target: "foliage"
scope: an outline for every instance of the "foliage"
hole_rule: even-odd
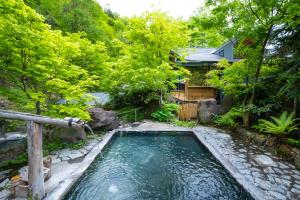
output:
[[[81,140],[77,142],[73,143],[70,143],[64,142],[60,139],[58,138],[56,138],[52,140],[44,140],[43,147],[43,155],[46,156],[51,152],[54,151],[63,149],[68,148],[76,150],[81,148],[86,145],[87,141],[85,140]],[[14,159],[1,162],[0,169],[5,169],[26,164],[28,161],[28,156],[27,152],[24,152],[19,155]]]
[[[294,115],[293,113],[289,114],[287,112],[283,112],[280,116],[279,118],[273,117],[271,117],[272,121],[270,121],[262,119],[259,120],[257,125],[253,126],[255,128],[262,132],[270,133],[276,135],[282,135],[287,134],[297,129],[296,119],[293,119]]]
[[[229,111],[223,115],[217,116],[215,116],[213,121],[218,125],[223,126],[234,127],[238,125],[237,119],[242,117],[243,113],[244,113],[244,109],[240,107],[234,107],[229,110],[231,111]]]
[[[195,127],[197,124],[197,122],[195,121],[183,121],[175,119],[172,123],[173,123],[177,126],[179,126],[191,128]]]
[[[179,109],[179,105],[171,103],[166,103],[162,106],[163,107],[150,115],[156,120],[162,122],[170,122],[175,119],[177,112],[178,114]]]
[[[75,33],[80,32],[85,32],[88,39],[94,42],[100,41],[104,41],[108,43],[114,36],[115,32],[113,26],[109,25],[110,18],[96,1],[92,0],[38,0],[40,1],[32,0],[25,0],[26,3],[34,9],[45,17],[45,22],[51,25],[55,29],[61,30],[66,33],[67,32]]]
[[[16,157],[16,158],[12,160],[2,161],[0,167],[0,169],[8,169],[9,167],[22,165],[28,162],[28,156],[27,152],[23,152],[25,153],[22,153]]]
[[[212,23],[213,27],[217,28],[222,34],[228,38],[235,38],[237,42],[237,47],[235,53],[237,57],[246,60],[246,64],[244,68],[248,69],[248,75],[244,74],[244,70],[241,72],[243,76],[246,75],[246,79],[241,79],[245,84],[243,85],[244,89],[240,88],[240,82],[232,89],[237,89],[238,94],[244,93],[243,106],[247,105],[256,104],[260,87],[263,87],[261,82],[267,76],[262,72],[263,66],[266,66],[273,70],[278,69],[278,63],[274,64],[274,59],[269,59],[272,52],[268,49],[272,43],[276,49],[278,42],[277,40],[271,40],[276,36],[289,35],[283,31],[279,32],[275,31],[283,27],[293,27],[294,30],[299,23],[299,18],[296,13],[299,13],[300,7],[296,0],[287,1],[281,0],[277,1],[261,0],[263,1],[252,0],[246,1],[232,0],[207,0],[206,5],[211,7],[211,18],[213,18],[214,23]],[[250,118],[250,112],[244,112],[243,121],[245,126],[249,128]],[[236,74],[238,74],[240,70],[237,70]],[[228,82],[226,86],[229,86]]]
[[[296,140],[296,139],[289,138],[287,141],[287,143],[291,146],[295,147],[300,148],[300,140]]]
[[[224,36],[213,24],[215,24],[214,15],[213,17],[208,7],[200,7],[199,9],[198,7],[196,14],[189,19],[188,24],[189,28],[191,31],[191,39],[190,43],[192,46],[199,47],[218,47],[227,40]]]
[[[188,32],[185,24],[168,16],[164,13],[158,12],[153,12],[151,13],[146,13],[140,17],[133,17],[128,20],[128,25],[123,35],[125,39],[121,40],[114,40],[114,47],[119,49],[120,55],[118,59],[113,63],[110,69],[110,75],[109,79],[103,80],[103,89],[110,93],[113,96],[118,96],[119,99],[132,99],[137,96],[139,101],[134,104],[136,106],[141,106],[157,96],[160,96],[167,92],[170,88],[174,88],[178,77],[188,73],[188,71],[178,66],[173,65],[173,63],[169,61],[170,50],[180,48],[186,46],[188,41]]]
[[[141,110],[141,108],[134,107],[132,106],[127,106],[129,107],[125,107],[119,110],[117,110],[117,114],[123,121],[127,122],[131,122],[140,121],[144,119],[144,114]]]
[[[249,84],[251,83],[244,81],[250,79],[249,75],[251,75],[252,74],[248,72],[251,70],[248,66],[246,60],[243,60],[230,64],[228,60],[224,59],[219,62],[216,66],[216,68],[208,72],[206,76],[207,76],[207,84],[208,84],[215,87],[215,88],[222,89],[226,95],[234,95],[238,96],[241,95],[249,90]]]
[[[8,1],[1,1],[1,10],[0,21],[2,22],[0,28],[0,68],[1,76],[5,81],[5,87],[0,86],[0,91],[9,97],[17,93],[22,94],[20,99],[15,99],[17,103],[23,106],[23,110],[34,110],[39,114],[43,113],[53,116],[68,116],[80,117],[86,120],[90,119],[89,114],[85,111],[86,107],[85,102],[90,100],[89,95],[83,95],[97,84],[97,76],[88,74],[90,69],[82,63],[83,60],[90,62],[89,55],[104,48],[98,43],[93,45],[81,36],[77,35],[73,35],[63,36],[61,31],[57,31],[51,30],[49,26],[43,22],[43,17],[19,0],[15,1],[10,0]],[[103,56],[94,55],[94,59],[101,59]],[[101,67],[99,61],[92,61],[97,63],[93,64]],[[57,104],[62,99],[66,102]],[[77,61],[78,57],[82,60],[81,62]],[[91,67],[91,63],[86,64]],[[102,59],[105,63],[106,58]],[[90,48],[86,49],[87,45]]]
[[[50,152],[67,148],[74,149],[76,150],[81,148],[86,145],[87,141],[85,140],[80,140],[77,142],[73,143],[69,143],[65,142],[61,139],[59,138],[54,138],[56,139],[49,140],[45,140],[43,150],[44,150],[44,154],[50,153]]]

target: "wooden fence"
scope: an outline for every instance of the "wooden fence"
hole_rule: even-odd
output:
[[[180,120],[186,120],[197,119],[198,117],[198,102],[193,103],[191,102],[186,102],[188,103],[184,103],[180,105],[180,108],[178,116]]]

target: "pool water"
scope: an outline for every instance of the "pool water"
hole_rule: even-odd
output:
[[[177,133],[173,132],[159,133],[134,133],[119,133],[113,138],[111,142],[103,151],[103,158],[100,154],[79,181],[78,181],[65,198],[71,200],[198,200],[209,199],[213,200],[218,199],[227,200],[242,200],[253,199],[235,180],[214,157],[195,137],[192,133]]]

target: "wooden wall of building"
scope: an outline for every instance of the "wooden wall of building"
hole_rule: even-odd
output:
[[[203,99],[216,98],[216,89],[212,87],[204,86],[187,86],[185,91],[185,95],[188,100],[196,100]]]

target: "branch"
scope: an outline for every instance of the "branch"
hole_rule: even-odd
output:
[[[256,15],[256,17],[263,25],[263,22],[256,12],[254,11],[251,4],[251,0],[248,1],[248,2],[251,12],[255,17]]]

